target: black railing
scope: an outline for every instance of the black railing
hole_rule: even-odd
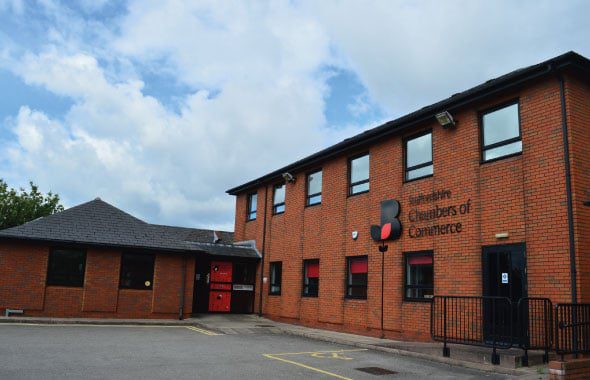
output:
[[[556,353],[562,357],[569,354],[585,354],[590,353],[590,304],[557,304],[556,311],[555,347]]]
[[[506,349],[512,347],[514,342],[514,315],[511,300],[504,297],[451,296],[434,296],[431,306],[431,334],[434,340],[443,341],[443,356],[450,357],[449,343],[488,347],[493,348],[492,359],[492,364],[499,364],[499,356],[496,349]]]
[[[549,352],[552,346],[553,336],[553,309],[551,301],[546,298],[540,298],[528,297],[519,299],[517,306],[518,318],[518,324],[517,331],[520,332],[519,345],[524,351],[524,356],[522,359],[522,366],[528,366],[529,362],[528,350],[544,350],[543,360],[544,364],[548,362]]]
[[[553,314],[551,301],[546,298],[522,298],[516,304],[506,297],[458,296],[434,296],[431,306],[431,334],[434,340],[443,342],[443,356],[450,357],[450,350],[447,344],[457,344],[488,347],[492,348],[491,364],[499,364],[499,356],[496,349],[507,349],[513,347],[519,347],[524,350],[523,365],[528,366],[528,350],[545,350],[543,361],[547,362],[553,339],[552,322]]]

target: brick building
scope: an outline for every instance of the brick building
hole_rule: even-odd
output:
[[[15,227],[0,231],[0,313],[22,313],[27,316],[109,318],[185,318],[193,313],[210,312],[253,312],[255,269],[260,259],[259,252],[248,243],[234,243],[232,233],[149,224],[126,213],[101,200],[97,199],[55,214]]]
[[[549,297],[553,302],[590,301],[590,60],[571,52],[532,66],[517,70],[365,132],[228,191],[236,197],[235,240],[254,240],[264,259],[256,302],[256,311],[274,319],[337,330],[408,339],[429,339],[430,302],[433,295],[480,295],[509,297],[515,301],[524,296]],[[380,236],[395,238],[387,241],[388,251],[380,253]],[[372,240],[371,225],[378,236]]]

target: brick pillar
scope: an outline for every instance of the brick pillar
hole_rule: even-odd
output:
[[[550,380],[562,380],[585,379],[590,379],[590,358],[585,358],[581,359],[573,359],[562,361],[550,361],[549,366]]]

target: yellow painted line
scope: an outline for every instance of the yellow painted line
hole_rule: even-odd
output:
[[[212,331],[207,330],[198,328],[193,326],[187,326],[186,328],[199,333],[211,336],[224,335],[222,334],[216,333]]]
[[[353,379],[346,377],[327,371],[317,368],[301,363],[279,357],[276,357],[271,354],[263,354],[263,356],[267,358],[281,361],[290,364],[294,365],[313,371],[329,376],[337,378],[343,380],[353,380]]]
[[[318,351],[300,352],[284,353],[280,353],[264,354],[267,355],[277,356],[296,355],[304,355],[323,354],[340,353],[349,352],[353,352],[368,351],[368,349],[350,349],[348,350],[340,350]]]

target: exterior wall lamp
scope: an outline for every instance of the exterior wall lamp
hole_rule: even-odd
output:
[[[449,129],[454,127],[456,126],[456,122],[448,111],[444,111],[435,115],[435,117],[440,125],[445,129]]]

